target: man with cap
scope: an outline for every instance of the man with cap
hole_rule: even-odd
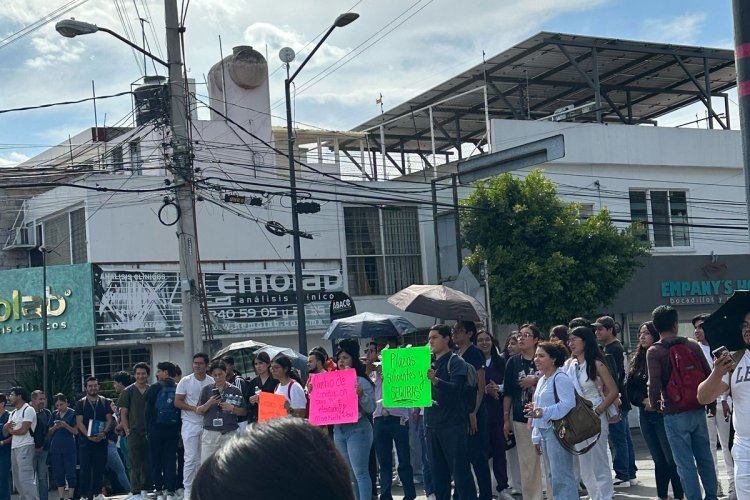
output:
[[[628,400],[624,389],[626,372],[625,368],[628,364],[624,348],[616,336],[616,328],[614,319],[609,316],[601,316],[592,325],[595,329],[596,337],[601,344],[609,367],[616,382],[620,393],[621,405],[621,417],[619,422],[609,424],[609,435],[613,453],[613,466],[615,474],[614,487],[619,488],[629,487],[637,484],[634,448],[628,422],[628,414],[632,406]]]

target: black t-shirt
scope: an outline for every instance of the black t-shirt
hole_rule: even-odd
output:
[[[43,447],[43,449],[48,450],[49,448],[49,444],[46,440],[52,415],[51,411],[44,407],[41,411],[37,412],[37,424],[34,430],[34,434],[35,448]]]
[[[512,419],[517,422],[526,423],[527,419],[524,416],[524,406],[528,403],[533,401],[533,395],[535,388],[525,389],[520,388],[519,381],[529,375],[534,375],[537,371],[533,361],[525,359],[519,352],[510,358],[506,365],[504,380],[504,396],[512,398]]]
[[[107,398],[99,396],[95,403],[88,399],[88,397],[84,397],[76,402],[75,411],[76,416],[83,416],[83,426],[88,428],[89,422],[93,419],[100,425],[107,422],[107,416],[113,414],[111,401]],[[106,439],[96,443],[89,440],[86,436],[79,433],[79,445],[84,446],[89,445],[95,445],[103,443],[107,445]]]
[[[436,372],[436,376],[441,381],[436,385],[432,385],[432,398],[436,404],[424,409],[424,423],[429,428],[443,428],[463,425],[468,432],[468,421],[462,400],[461,393],[466,381],[466,364],[462,362],[460,357],[449,352],[445,354],[438,359],[433,361],[432,367]],[[451,362],[450,369],[447,364]]]
[[[483,375],[485,367],[485,357],[479,348],[474,345],[471,345],[460,355],[466,362],[474,367],[477,373],[477,379]],[[483,401],[480,407],[480,412],[484,407]],[[469,411],[473,411],[472,407]]]
[[[621,396],[622,405],[621,408],[624,411],[629,411],[632,407],[626,395],[625,386],[625,351],[620,341],[616,340],[603,347],[604,356],[609,358],[607,363],[616,370],[612,375],[616,383]]]
[[[262,384],[259,376],[257,376],[248,383],[247,385],[249,389],[249,395],[246,399],[255,395],[256,389],[260,389],[261,392],[274,393],[275,389],[278,384],[278,381],[269,376],[264,384]],[[258,418],[258,405],[247,404],[248,412],[247,421],[251,423],[253,422],[257,422]]]

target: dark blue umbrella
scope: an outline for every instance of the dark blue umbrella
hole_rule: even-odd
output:
[[[402,335],[416,331],[416,327],[407,320],[400,316],[365,312],[353,316],[336,320],[332,322],[323,338],[324,339],[336,340],[344,338],[366,338],[389,337]]]

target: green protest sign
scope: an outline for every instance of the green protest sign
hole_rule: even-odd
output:
[[[384,408],[403,407],[427,407],[432,406],[432,398],[431,383],[427,377],[427,372],[431,366],[431,354],[428,346],[397,349],[386,349],[382,351],[383,401]]]

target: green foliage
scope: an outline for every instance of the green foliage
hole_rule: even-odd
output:
[[[577,316],[588,315],[611,302],[622,287],[631,279],[641,257],[649,254],[649,244],[640,238],[638,226],[620,230],[614,226],[606,209],[584,221],[579,218],[579,204],[565,202],[558,198],[554,184],[543,176],[542,170],[535,170],[524,179],[517,179],[507,173],[477,185],[476,190],[463,204],[473,207],[460,211],[463,242],[475,252],[467,259],[467,264],[475,270],[482,261],[487,260],[493,318],[496,322],[515,324],[532,321],[543,327],[565,322]]]
[[[52,406],[52,396],[59,393],[65,394],[69,402],[75,401],[76,392],[74,386],[75,373],[72,365],[69,351],[51,352],[48,357],[48,376],[49,392],[47,395],[48,406]],[[34,359],[35,366],[24,371],[19,376],[12,384],[23,387],[30,393],[35,390],[43,389],[43,360],[42,356],[36,356]]]

